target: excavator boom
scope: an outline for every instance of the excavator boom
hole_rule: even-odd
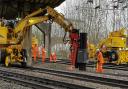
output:
[[[24,29],[24,28],[37,24],[48,20],[49,19],[48,16],[39,16],[41,17],[36,17],[26,18],[20,21],[17,25],[14,30],[14,33],[22,32]]]
[[[67,31],[71,31],[71,30],[73,27],[71,23],[72,22],[70,22],[66,20],[65,19],[63,15],[59,13],[55,10],[52,8],[48,6],[44,9],[41,9],[41,8],[38,10],[27,16],[22,20],[18,23],[14,30],[15,33],[17,33],[21,31],[26,27],[34,25],[45,21],[50,20],[55,22],[61,26],[61,28],[62,26],[67,33]],[[46,13],[42,16],[38,17],[34,17],[42,13],[45,13],[43,12],[48,12]]]
[[[24,34],[26,30],[27,30],[29,29],[24,29],[33,25],[37,25],[36,24],[44,22],[49,20],[55,22],[61,26],[63,29],[64,27],[64,31],[67,32],[71,32],[73,28],[73,27],[70,21],[67,21],[62,14],[58,13],[57,11],[52,8],[48,6],[44,9],[41,9],[41,8],[38,10],[27,16],[23,19],[20,21],[19,22],[15,28],[14,31],[14,33],[18,35],[15,43],[17,44],[17,43],[21,42],[21,39],[22,41],[24,35],[23,32]],[[42,14],[44,15],[42,16],[38,16],[38,15]]]

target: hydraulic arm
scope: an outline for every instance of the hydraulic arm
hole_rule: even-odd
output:
[[[56,11],[52,8],[48,6],[44,9],[40,9],[27,16],[22,20],[18,23],[14,30],[14,33],[17,34],[18,34],[16,41],[16,43],[22,42],[21,41],[23,38],[23,34],[24,36],[27,27],[37,24],[42,22],[46,21],[50,20],[48,21],[53,21],[60,25],[60,26],[64,28],[65,32],[70,32],[73,28],[72,24],[68,21],[66,20],[65,20],[64,16]],[[40,16],[37,16],[41,14],[43,14],[43,16],[42,16],[38,17]]]

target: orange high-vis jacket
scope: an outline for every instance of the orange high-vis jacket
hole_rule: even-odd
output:
[[[50,61],[54,60],[55,62],[57,59],[56,53],[51,53],[50,57]]]
[[[37,47],[36,45],[35,50],[38,55],[38,46]]]
[[[102,52],[99,52],[98,55],[98,60],[100,63],[104,63],[104,61],[103,57]]]
[[[46,53],[45,48],[42,48],[42,57],[46,57]]]
[[[56,53],[53,53],[52,56],[53,56],[53,60],[54,60],[58,59],[56,57]]]

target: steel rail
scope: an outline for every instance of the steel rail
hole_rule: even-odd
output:
[[[113,79],[109,78],[102,77],[89,75],[86,74],[74,73],[66,71],[56,70],[44,68],[40,68],[30,67],[32,68],[28,68],[31,69],[33,71],[42,73],[46,73],[54,75],[59,76],[70,78],[75,79],[86,81],[97,83],[104,84],[102,85],[107,85],[115,87],[128,88],[128,81],[122,80]]]
[[[84,86],[73,84],[61,81],[50,79],[37,77],[23,74],[11,72],[3,70],[0,70],[0,78],[2,78],[13,81],[20,83],[24,85],[29,86],[35,89],[64,89],[62,88],[66,89],[64,88],[69,89],[95,89],[93,88],[92,88]]]

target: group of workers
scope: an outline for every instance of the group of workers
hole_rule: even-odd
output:
[[[98,49],[97,52],[97,61],[96,72],[102,73],[103,71],[103,67],[104,61],[102,51]],[[39,50],[38,52],[38,47],[36,46],[33,47],[33,52],[32,52],[34,59],[35,63],[37,60],[36,61],[37,56],[37,54],[40,59]],[[48,61],[52,62],[56,62],[57,58],[56,53],[54,52],[52,53],[51,53],[49,58],[50,60]],[[46,51],[44,47],[42,47],[42,64],[44,64],[46,59]]]
[[[37,55],[39,59],[40,57],[40,55],[38,46],[33,46],[32,49],[32,53],[34,60],[35,63],[37,60]],[[44,47],[41,48],[42,54],[42,64],[44,64],[46,60],[46,51]],[[50,55],[50,62],[56,62],[57,58],[55,51],[54,53],[53,51]]]

